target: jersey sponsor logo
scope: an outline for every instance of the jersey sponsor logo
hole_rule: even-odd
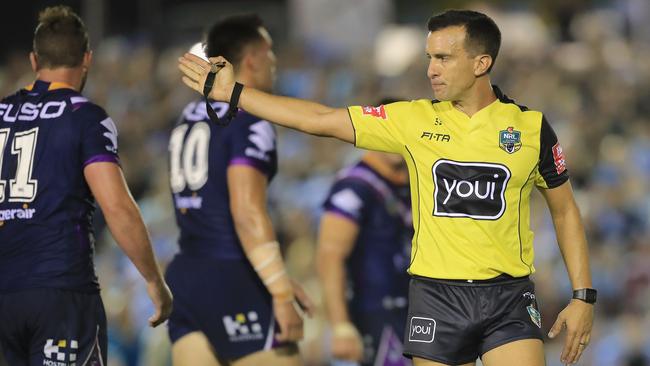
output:
[[[65,340],[59,340],[55,345],[54,339],[47,339],[43,349],[44,355],[43,366],[76,366],[78,345],[78,340],[71,340],[69,343]]]
[[[174,195],[174,198],[177,209],[181,210],[194,209],[201,209],[202,205],[203,197],[199,196],[196,193],[191,196]]]
[[[435,320],[431,318],[419,317],[412,317],[410,321],[409,332],[409,336],[408,341],[410,342],[433,343],[435,336],[436,324]]]
[[[51,119],[56,118],[62,115],[66,106],[66,101],[51,101],[46,103],[41,103],[35,104],[27,102],[21,105],[5,104],[0,103],[0,115],[5,122],[28,121],[33,121],[38,118],[43,119]]]
[[[444,142],[449,142],[450,140],[450,135],[447,134],[435,133],[427,131],[423,131],[421,137],[422,139],[426,139],[435,141]]]
[[[513,127],[509,127],[505,130],[501,130],[499,133],[499,147],[507,153],[512,154],[517,151],[519,151],[522,145],[521,140],[521,132],[516,130],[515,131]]]
[[[434,164],[432,169],[435,189],[434,194],[434,216],[453,217],[466,217],[477,219],[493,220],[500,218],[506,208],[505,191],[511,174],[506,166],[499,164],[472,162],[458,162],[442,159]]]
[[[552,150],[554,162],[556,169],[558,175],[562,174],[566,169],[566,165],[565,156],[563,150],[558,141],[552,148]]]
[[[387,119],[387,115],[385,110],[384,105],[381,105],[377,107],[370,106],[366,106],[362,107],[362,111],[363,115],[369,115],[375,117],[381,118],[385,120]]]
[[[249,311],[247,314],[239,313],[232,317],[227,315],[222,318],[224,326],[231,342],[238,342],[260,340],[264,338],[262,327],[259,322],[259,318],[257,312],[253,311]]]
[[[18,219],[32,219],[37,209],[29,208],[21,208],[19,209],[10,209],[0,210],[0,222],[8,221]]]
[[[269,122],[262,120],[251,125],[248,129],[252,132],[247,139],[255,146],[253,147],[247,147],[244,152],[246,156],[265,161],[270,161],[270,154],[268,153],[275,149],[275,131]]]

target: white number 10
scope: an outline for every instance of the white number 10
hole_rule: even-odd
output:
[[[177,127],[172,131],[169,144],[170,158],[170,183],[173,193],[178,193],[184,190],[186,186],[193,191],[200,189],[207,181],[208,177],[208,157],[209,151],[210,129],[209,125],[205,122],[196,122],[184,140],[188,125],[184,124]]]
[[[36,179],[31,179],[32,173],[34,156],[38,133],[38,127],[26,131],[18,132],[15,134],[11,148],[11,154],[17,155],[18,160],[15,178],[9,180],[9,202],[32,202],[36,195],[38,183]],[[3,157],[5,149],[9,141],[10,128],[0,129],[0,173],[3,162]],[[0,178],[0,202],[4,202],[5,198],[6,181]]]

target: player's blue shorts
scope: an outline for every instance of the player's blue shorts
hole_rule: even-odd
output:
[[[408,313],[406,307],[387,310],[382,310],[359,312],[351,312],[351,319],[359,331],[363,339],[364,347],[363,366],[381,365],[400,366],[410,365],[412,363],[402,355],[403,351],[402,335]]]
[[[106,318],[102,301],[99,293],[89,293],[56,289],[32,289],[8,293],[0,293],[0,348],[7,363],[12,366],[106,366],[107,349]]]
[[[174,296],[174,307],[168,323],[170,341],[175,342],[188,333],[199,331],[206,335],[220,359],[232,360],[260,351],[272,349],[278,345],[274,338],[276,330],[272,309],[272,301],[270,295],[249,263],[244,260],[230,260],[191,256],[179,254],[171,262],[166,272],[166,279]]]

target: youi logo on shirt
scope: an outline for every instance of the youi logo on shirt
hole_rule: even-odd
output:
[[[505,210],[505,190],[511,174],[506,166],[498,164],[471,162],[458,162],[442,159],[434,164],[432,169],[435,189],[434,194],[434,216],[463,217],[485,220],[494,220],[499,218]]]

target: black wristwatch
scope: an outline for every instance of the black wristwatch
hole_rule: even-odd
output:
[[[582,289],[578,289],[573,291],[573,299],[578,299],[583,301],[589,304],[593,304],[596,302],[597,298],[597,290],[596,290],[592,288],[584,288]]]

